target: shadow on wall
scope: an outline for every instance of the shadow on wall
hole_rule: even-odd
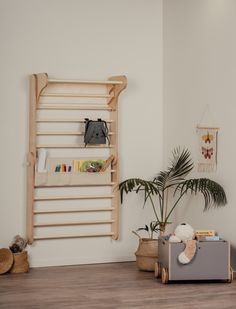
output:
[[[236,246],[231,245],[231,267],[232,267],[235,272],[236,270],[236,261],[235,263],[236,259]]]

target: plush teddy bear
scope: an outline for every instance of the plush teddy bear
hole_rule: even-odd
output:
[[[174,235],[170,235],[169,241],[174,243],[183,242],[185,243],[185,250],[181,253],[180,253],[178,257],[178,261],[182,264],[188,264],[192,260],[195,255],[196,251],[196,240],[194,240],[195,235],[194,230],[189,224],[183,223],[179,225],[175,228]]]
[[[9,247],[12,252],[15,253],[22,252],[25,248],[27,245],[27,240],[23,238],[19,235],[16,235],[13,240],[10,247]]]

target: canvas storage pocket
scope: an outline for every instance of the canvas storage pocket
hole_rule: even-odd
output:
[[[111,182],[111,168],[110,163],[105,171],[96,171],[97,165],[88,163],[86,168],[86,162],[92,162],[99,163],[103,162],[105,163],[107,158],[52,158],[48,157],[46,163],[46,171],[41,173],[35,171],[35,186],[71,186],[76,185],[103,184],[107,184]]]

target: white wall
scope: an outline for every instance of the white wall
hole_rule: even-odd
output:
[[[221,183],[227,191],[228,204],[224,209],[210,211],[206,213],[202,213],[202,199],[188,200],[176,214],[176,222],[187,221],[196,228],[212,228],[217,230],[222,237],[231,241],[233,246],[233,265],[236,266],[236,246],[235,223],[236,214],[235,167],[236,147],[234,141],[234,133],[236,129],[235,117],[236,113],[236,38],[235,34],[236,24],[236,2],[232,0],[166,0],[163,7],[164,35],[164,131],[165,158],[167,158],[172,148],[179,145],[188,147],[196,160],[197,143],[195,129],[196,125],[201,119],[207,104],[210,105],[202,124],[220,126],[218,152],[218,168],[216,173],[200,175],[196,173],[192,176],[197,177],[201,176],[210,177]]]
[[[52,77],[67,79],[105,79],[112,75],[125,74],[128,78],[128,89],[120,96],[120,145],[121,175],[122,179],[135,176],[151,178],[160,169],[162,161],[162,124],[163,120],[162,109],[162,0],[127,0],[114,1],[108,0],[49,0],[36,1],[26,0],[0,0],[0,21],[1,55],[0,59],[1,111],[0,116],[1,136],[0,221],[0,247],[7,247],[15,234],[25,235],[26,179],[24,161],[27,150],[28,122],[28,76],[33,73],[46,72]],[[114,261],[134,260],[133,253],[137,245],[137,239],[132,235],[131,230],[143,225],[150,213],[148,209],[144,212],[135,204],[139,202],[136,197],[127,197],[125,205],[121,207],[121,233],[119,241],[112,241],[106,238],[47,241],[35,242],[29,250],[31,259],[31,266],[59,265]]]

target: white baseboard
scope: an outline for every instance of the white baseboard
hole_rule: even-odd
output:
[[[40,259],[36,261],[31,259],[30,263],[30,267],[34,268],[39,267],[63,266],[75,265],[96,264],[106,263],[123,262],[132,262],[136,259],[132,256],[125,256],[123,257],[99,257],[93,258],[95,257],[79,258],[74,258],[64,259],[66,258],[61,259],[56,257],[53,257],[53,259],[48,258],[46,259]]]

